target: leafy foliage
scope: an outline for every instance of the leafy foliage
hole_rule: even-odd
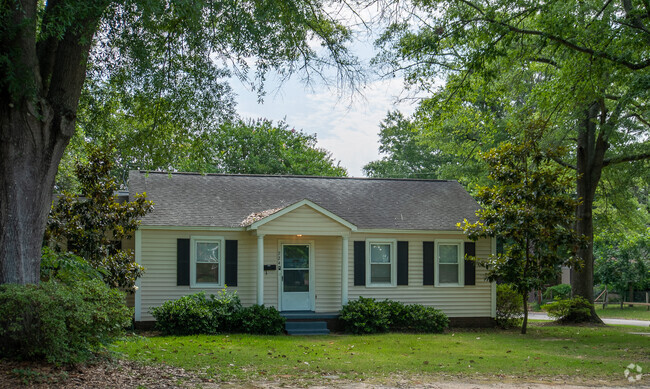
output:
[[[157,307],[152,308],[151,312],[156,320],[156,328],[167,334],[174,335],[211,334],[235,332],[275,335],[283,333],[285,320],[275,308],[255,305],[243,309],[238,294],[224,289],[216,295],[212,294],[207,297],[203,291],[191,295],[187,295],[175,300],[170,300]]]
[[[617,221],[617,213],[604,219],[602,211],[611,208],[612,200],[617,209],[636,210],[629,199],[636,186],[635,172],[639,172],[647,182],[647,162],[641,162],[650,158],[648,92],[650,69],[648,34],[647,4],[635,1],[538,2],[501,0],[491,1],[465,0],[416,1],[404,20],[396,20],[377,43],[384,49],[375,62],[385,65],[389,73],[403,72],[408,86],[432,95],[422,101],[415,115],[423,143],[431,150],[438,150],[455,157],[465,156],[456,167],[474,166],[476,151],[486,150],[511,137],[522,139],[521,124],[533,118],[544,122],[548,130],[540,136],[540,143],[552,148],[566,146],[572,152],[555,159],[558,163],[575,170],[576,195],[580,199],[576,229],[590,240],[593,234],[592,207],[600,207],[599,220],[608,219],[620,226],[638,217],[626,216],[623,224]],[[589,244],[577,250],[584,266],[575,270],[572,282],[573,292],[593,301],[593,253]],[[603,178],[613,187],[604,189],[600,183]],[[645,227],[642,219],[634,224]]]
[[[341,311],[340,319],[343,323],[346,331],[355,334],[371,334],[392,331],[434,333],[440,333],[449,326],[449,319],[444,313],[431,307],[415,304],[406,305],[398,301],[388,300],[379,302],[372,298],[359,297],[359,299],[351,301],[344,305]]]
[[[76,194],[65,191],[52,207],[48,221],[45,240],[51,246],[62,252],[66,251],[81,257],[96,269],[103,273],[103,279],[109,286],[130,289],[134,287],[136,279],[142,275],[144,269],[134,261],[133,251],[121,249],[119,242],[125,239],[131,239],[139,224],[138,218],[142,217],[153,209],[153,204],[145,199],[146,194],[137,194],[135,200],[120,203],[116,197],[117,185],[115,181],[110,175],[112,165],[110,151],[92,148],[87,164],[77,163],[76,174],[81,186],[81,192]]]
[[[543,297],[547,299],[567,299],[571,297],[571,286],[568,284],[558,284],[560,285],[555,285],[547,288],[544,292]]]
[[[603,284],[610,285],[623,297],[630,287],[641,290],[650,288],[650,228],[641,234],[632,234],[618,235],[614,234],[598,236],[595,240],[596,265],[595,270],[595,281]]]
[[[593,304],[589,303],[586,299],[581,296],[576,296],[569,299],[562,299],[543,305],[542,308],[547,312],[549,316],[563,323],[576,323],[588,321],[591,315],[591,311],[593,308]]]
[[[530,139],[518,145],[507,143],[482,155],[488,165],[493,186],[479,188],[478,198],[481,208],[477,213],[479,221],[471,223],[465,219],[461,227],[471,240],[475,240],[481,237],[501,237],[504,241],[504,252],[478,262],[488,269],[487,280],[508,282],[521,297],[523,302],[524,320],[522,326],[522,333],[526,332],[527,316],[526,298],[528,291],[556,278],[561,265],[576,266],[575,248],[581,241],[574,231],[576,201],[572,196],[570,188],[573,179],[566,172],[551,161],[552,152],[543,155],[534,141],[534,133],[530,133]]]
[[[523,313],[520,294],[508,284],[497,284],[497,291],[496,314],[496,324],[505,329],[521,325]]]
[[[278,335],[283,333],[286,319],[280,315],[280,313],[275,307],[267,307],[257,304],[241,309],[237,314],[237,321],[238,327],[235,332],[242,332],[251,334],[272,335]]]
[[[45,361],[58,364],[83,362],[111,343],[124,332],[124,328],[130,324],[132,312],[124,304],[124,293],[108,287],[101,280],[80,281],[72,285],[67,285],[54,280],[43,282],[38,286],[9,284],[0,285],[0,357]]]
[[[69,252],[58,252],[48,247],[42,247],[41,270],[41,281],[56,280],[70,286],[80,281],[103,280],[104,274],[107,271],[103,268],[97,269],[91,265],[84,259]]]

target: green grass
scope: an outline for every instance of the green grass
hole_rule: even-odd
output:
[[[598,304],[596,306],[596,311],[598,315],[602,318],[618,318],[625,319],[646,320],[650,320],[650,311],[644,306],[639,306],[629,307],[625,304],[622,310],[619,303],[610,304],[603,310],[602,305]]]
[[[195,371],[209,379],[222,380],[254,380],[258,379],[303,380],[319,380],[326,376],[337,376],[342,379],[357,380],[379,380],[396,375],[411,377],[423,375],[465,377],[473,379],[550,379],[561,375],[572,381],[593,382],[599,380],[610,382],[623,382],[623,369],[630,363],[638,363],[645,369],[650,370],[650,337],[630,334],[631,331],[648,332],[648,328],[618,327],[582,327],[530,326],[528,335],[521,335],[516,331],[483,330],[479,331],[464,330],[435,335],[415,334],[391,334],[360,336],[344,335],[305,337],[236,335],[171,337],[133,337],[116,345],[117,351],[124,353],[125,357],[146,363],[162,363]]]

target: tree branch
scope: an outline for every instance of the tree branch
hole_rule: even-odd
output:
[[[550,158],[557,163],[560,164],[560,165],[573,170],[577,170],[577,167],[574,165],[568,163],[555,156],[551,156]]]
[[[607,159],[603,161],[603,166],[607,166],[611,165],[625,162],[629,162],[641,160],[650,159],[650,152],[638,154],[635,155],[621,156]]]

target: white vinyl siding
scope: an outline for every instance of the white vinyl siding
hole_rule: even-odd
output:
[[[352,257],[354,241],[370,239],[396,239],[400,241],[408,241],[409,268],[408,273],[408,285],[398,285],[394,287],[378,287],[354,286],[354,261],[350,261],[348,270],[350,275],[348,284],[349,292],[349,300],[357,299],[361,296],[374,298],[379,300],[390,299],[399,301],[408,304],[421,304],[439,309],[451,317],[490,317],[492,303],[491,284],[484,280],[486,269],[476,265],[476,285],[452,288],[423,285],[423,242],[450,240],[464,241],[464,237],[461,233],[457,234],[410,234],[384,233],[380,234],[364,233],[352,233],[349,242],[349,252]],[[490,240],[482,239],[476,242],[476,257],[486,258],[490,255],[491,249]]]
[[[340,235],[349,231],[349,228],[341,224],[329,217],[306,205],[304,205],[263,225],[258,228],[258,233],[265,235],[335,235]]]

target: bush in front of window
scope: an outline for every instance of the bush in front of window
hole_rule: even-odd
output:
[[[217,332],[217,328],[214,324],[214,316],[212,306],[204,292],[199,292],[195,294],[184,296],[176,300],[171,300],[164,302],[161,306],[152,308],[151,313],[156,320],[156,328],[167,335],[213,334]]]
[[[251,334],[272,335],[283,334],[286,319],[280,315],[280,313],[275,307],[266,307],[262,305],[253,305],[242,309],[238,312],[237,317],[238,328],[236,332],[242,332]]]
[[[416,304],[407,305],[393,300],[376,301],[375,299],[361,297],[357,300],[351,301],[342,308],[340,319],[344,325],[345,330],[354,334],[368,334],[392,331],[432,333],[440,333],[449,326],[449,319],[444,313],[434,308]]]
[[[343,323],[346,332],[357,334],[368,334],[388,332],[390,328],[390,316],[389,305],[384,302],[378,302],[372,298],[359,297],[359,299],[351,301],[344,305],[339,318]]]
[[[431,307],[425,306],[418,304],[413,304],[409,305],[404,305],[404,308],[399,319],[400,326],[393,324],[391,326],[391,330],[395,330],[407,332],[440,333],[444,331],[449,326],[449,318],[443,312]]]
[[[83,362],[92,357],[94,353],[102,351],[117,338],[123,335],[125,327],[131,324],[132,311],[124,305],[124,292],[109,288],[102,280],[81,280],[70,286],[55,280],[43,282],[39,285],[22,285],[8,284],[0,285],[0,357],[29,360],[43,360],[58,364]]]
[[[497,325],[504,329],[517,327],[521,325],[523,313],[521,298],[521,295],[512,288],[510,284],[498,284],[497,289],[496,316],[496,321]]]

